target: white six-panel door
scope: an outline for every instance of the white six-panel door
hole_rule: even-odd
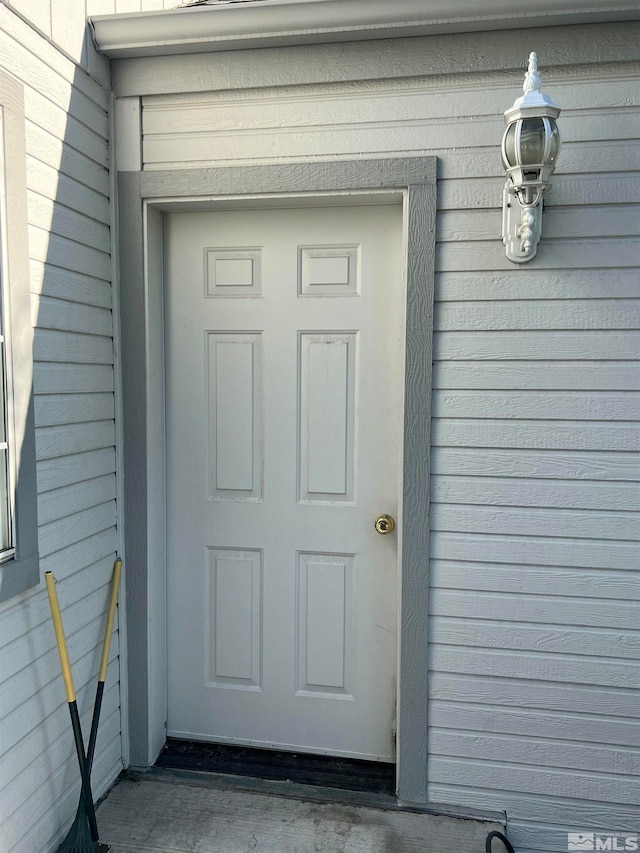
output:
[[[178,213],[165,215],[168,617],[168,732],[174,736],[393,761],[397,650],[396,627],[398,530],[382,536],[373,528],[376,517],[385,512],[397,518],[401,445],[404,306],[402,263],[402,214],[400,205],[344,206]]]

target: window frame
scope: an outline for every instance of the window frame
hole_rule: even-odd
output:
[[[33,329],[31,319],[28,232],[24,90],[20,82],[0,68],[0,144],[2,151],[3,172],[0,176],[0,221],[2,245],[2,296],[3,330],[5,338],[6,410],[8,453],[8,503],[12,519],[13,537],[11,552],[7,551],[0,565],[0,603],[7,600],[38,584],[40,580],[38,546],[37,495],[33,374]]]

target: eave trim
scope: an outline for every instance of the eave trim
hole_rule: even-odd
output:
[[[177,9],[92,17],[89,22],[97,48],[111,58],[163,55],[413,36],[441,33],[467,32],[640,19],[640,6],[636,1],[608,2],[604,0],[535,0],[535,4],[521,0],[483,0],[480,14],[478,0],[457,0],[454,11],[450,0],[395,0],[392,4],[385,0],[288,0],[253,0],[252,2],[183,7]]]

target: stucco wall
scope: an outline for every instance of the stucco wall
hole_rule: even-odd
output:
[[[566,849],[567,829],[638,830],[640,757],[635,723],[640,677],[637,619],[638,578],[637,449],[639,323],[638,278],[638,25],[625,24],[468,35],[117,62],[113,68],[117,95],[142,99],[143,163],[147,170],[427,153],[440,158],[434,378],[429,791],[431,801],[505,810],[518,852]],[[537,259],[521,268],[507,262],[500,237],[502,113],[518,95],[528,52],[537,48],[545,88],[563,108],[560,123],[565,142],[544,217],[544,237]]]

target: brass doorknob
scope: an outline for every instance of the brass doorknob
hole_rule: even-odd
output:
[[[375,521],[375,529],[380,534],[387,534],[392,532],[395,527],[395,521],[390,515],[384,514],[377,517]]]

